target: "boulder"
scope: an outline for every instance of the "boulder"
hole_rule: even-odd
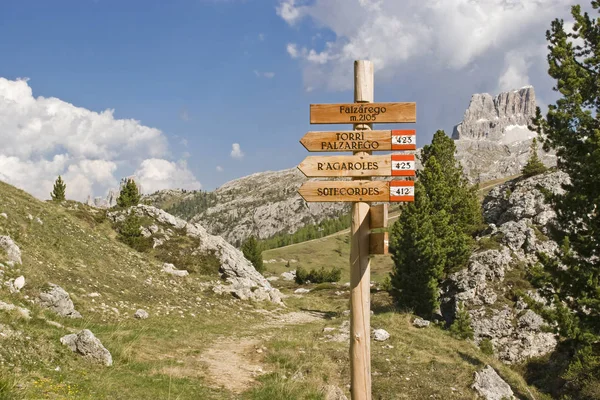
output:
[[[90,330],[85,329],[75,334],[71,334],[61,337],[60,341],[64,345],[68,346],[72,351],[81,355],[92,362],[107,366],[111,366],[113,362],[111,354],[94,335]]]
[[[389,339],[390,337],[390,335],[386,330],[382,329],[377,329],[373,331],[373,339],[376,341],[385,341]]]
[[[296,270],[292,270],[294,271],[284,272],[281,275],[281,276],[283,280],[288,281],[294,281],[296,277]]]
[[[511,400],[516,399],[511,388],[497,373],[489,364],[481,372],[475,372],[475,381],[472,386],[473,389],[486,400]]]
[[[16,291],[20,291],[25,285],[25,280],[24,276],[19,276],[14,280],[13,285]]]
[[[9,236],[0,236],[0,248],[6,252],[8,259],[8,261],[14,263],[18,264],[22,264],[21,255],[21,250]]]
[[[169,263],[164,263],[162,269],[162,271],[168,274],[179,277],[184,277],[189,275],[189,272],[186,270],[182,270],[176,269],[174,265]]]
[[[413,326],[417,327],[418,328],[424,328],[429,327],[430,323],[430,321],[420,318],[415,318],[413,321]]]
[[[304,288],[299,288],[294,291],[295,294],[303,294],[308,293],[312,290]]]
[[[82,318],[81,314],[77,311],[76,311],[73,303],[68,293],[64,289],[57,285],[49,282],[48,289],[39,294],[39,302],[41,306],[49,309],[61,316],[72,318]]]
[[[142,309],[138,309],[134,314],[134,318],[139,319],[146,319],[149,317],[149,313],[146,311]]]

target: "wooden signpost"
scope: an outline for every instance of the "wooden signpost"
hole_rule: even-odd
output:
[[[298,167],[307,177],[357,177],[380,176],[415,176],[415,158],[413,154],[406,155],[368,156],[310,156],[300,163]]]
[[[305,182],[299,189],[299,193],[307,202],[352,202],[351,245],[350,265],[351,269],[351,321],[350,334],[351,400],[371,400],[370,329],[370,254],[388,254],[388,232],[371,232],[371,229],[387,228],[387,202],[414,202],[414,180],[374,181],[367,177],[378,176],[401,177],[411,179],[415,176],[415,154],[370,155],[372,151],[416,150],[416,134],[414,130],[372,130],[372,123],[416,123],[416,103],[374,103],[373,64],[369,61],[354,61],[355,86],[354,103],[344,104],[310,104],[310,124],[353,124],[354,131],[308,132],[300,141],[307,150],[317,152],[331,152],[352,151],[354,155],[338,156],[309,156],[297,167],[308,177],[352,177],[353,180],[332,181],[326,180]],[[372,207],[367,202],[384,202],[384,204]]]
[[[416,103],[376,103],[361,101],[355,103],[345,104],[310,104],[310,124],[335,124],[344,123],[359,124],[382,123],[412,123],[416,122]]]
[[[416,150],[416,135],[415,130],[379,130],[375,131],[330,131],[320,132],[312,131],[307,133],[300,141],[307,150],[313,152],[365,151]]]

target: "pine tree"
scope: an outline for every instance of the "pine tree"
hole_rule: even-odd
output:
[[[432,191],[429,185],[425,185],[435,207],[439,209],[445,209],[451,216],[451,224],[456,224],[466,235],[472,235],[482,227],[483,221],[481,207],[477,195],[478,186],[470,185],[464,174],[463,168],[455,157],[456,148],[453,140],[445,134],[444,130],[438,130],[434,135],[431,144],[424,146],[420,158],[421,162],[424,167],[423,172],[419,174],[419,180],[426,171],[429,159],[434,156],[440,167],[441,175],[436,175],[435,179],[443,181],[443,190]]]
[[[257,271],[262,273],[265,270],[262,257],[262,252],[259,247],[258,240],[253,236],[248,237],[242,245],[242,251],[245,258],[249,260]]]
[[[57,179],[54,184],[53,190],[51,194],[51,199],[54,201],[64,201],[65,199],[66,184],[63,181],[60,175]]]
[[[526,164],[521,171],[524,177],[529,177],[537,175],[543,173],[547,171],[547,167],[543,164],[538,155],[538,146],[537,139],[533,137],[532,143],[530,149],[530,155],[528,160]]]
[[[141,199],[141,195],[135,182],[133,179],[127,179],[121,190],[118,198],[117,199],[117,206],[124,208],[138,205]]]
[[[391,274],[392,294],[400,306],[426,318],[430,317],[439,307],[438,283],[442,276],[446,259],[441,236],[436,233],[436,225],[440,226],[443,221],[434,222],[432,205],[422,184],[418,180],[415,184],[415,202],[411,203],[404,207],[397,222],[393,224],[390,239],[390,249],[394,262],[394,268]]]
[[[394,269],[391,275],[392,293],[401,307],[407,308],[424,317],[429,317],[439,309],[439,284],[446,274],[464,267],[470,255],[473,241],[472,236],[482,225],[482,215],[475,189],[469,185],[463,174],[462,168],[454,157],[455,149],[454,142],[439,130],[434,136],[432,144],[424,147],[421,157],[423,168],[418,174],[418,180],[415,184],[415,202],[403,207],[401,215],[392,228],[390,239],[390,248],[394,261]]]
[[[569,175],[571,183],[563,186],[566,193],[552,197],[552,202],[557,215],[557,221],[565,238],[562,248],[556,255],[549,255],[541,258],[545,268],[539,271],[537,279],[542,286],[552,285],[553,290],[545,292],[546,296],[555,301],[556,310],[546,310],[546,316],[558,323],[558,331],[572,351],[570,366],[562,376],[572,390],[573,398],[590,398],[581,393],[600,393],[600,263],[597,259],[600,255],[600,122],[597,115],[600,111],[600,20],[581,12],[581,6],[577,5],[570,9],[575,22],[570,33],[565,32],[563,20],[555,19],[546,35],[549,45],[549,75],[557,81],[554,89],[562,95],[556,103],[549,105],[545,120],[538,107],[535,122],[538,133],[545,135],[544,150],[551,148],[556,151],[558,168]],[[591,5],[594,10],[600,9],[600,1],[592,1]]]

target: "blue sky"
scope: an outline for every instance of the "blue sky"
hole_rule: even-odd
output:
[[[139,173],[148,178],[148,188],[168,186],[169,177],[153,178],[156,168],[141,168],[143,160],[151,159],[178,164],[173,173],[186,175],[176,182],[183,186],[211,190],[229,180],[260,171],[293,168],[309,153],[297,142],[306,131],[348,127],[309,125],[309,103],[352,102],[352,60],[360,58],[372,59],[377,67],[375,97],[377,101],[417,101],[418,123],[404,126],[417,129],[419,147],[429,142],[436,128],[451,132],[452,126],[460,121],[472,93],[485,91],[493,93],[533,83],[543,105],[553,99],[544,61],[545,32],[554,16],[567,16],[567,2],[557,0],[534,6],[525,0],[513,0],[516,10],[499,0],[471,4],[465,0],[450,0],[442,7],[432,1],[336,0],[200,0],[190,1],[86,0],[54,1],[10,0],[0,3],[0,77],[5,78],[5,92],[17,78],[26,78],[34,97],[54,98],[97,113],[113,108],[115,120],[134,119],[143,127],[158,129],[137,153],[129,140],[120,145],[104,144],[103,152],[82,149],[81,136],[53,132],[58,137],[37,150],[24,150],[36,137],[18,142],[21,126],[37,118],[33,110],[22,115],[19,124],[11,120],[13,113],[0,114],[0,127],[10,139],[4,151],[0,146],[0,178],[44,197],[54,172],[70,175],[74,182],[82,182],[73,196],[101,195],[122,176]],[[74,123],[55,122],[45,107],[43,122],[64,129]],[[83,176],[94,164],[105,169],[94,171],[98,179],[87,179]],[[124,136],[116,121],[105,126],[117,136]],[[239,143],[243,157],[231,157],[232,143]],[[53,163],[50,171],[39,166],[41,161]],[[458,19],[456,23],[439,21],[446,17]],[[120,153],[119,147],[131,147],[130,152]],[[106,134],[99,127],[94,135]],[[138,132],[135,126],[126,132]]]

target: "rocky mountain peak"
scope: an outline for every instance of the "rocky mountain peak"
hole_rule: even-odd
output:
[[[487,93],[473,95],[462,122],[455,126],[452,137],[456,140],[466,139],[477,140],[491,140],[501,142],[505,144],[521,140],[531,139],[532,133],[526,128],[535,115],[536,105],[535,92],[533,86],[527,86],[520,89],[501,93],[494,97]]]
[[[533,86],[527,86],[520,89],[498,94],[495,98],[486,93],[473,95],[469,106],[465,112],[463,121],[455,126],[452,137],[455,141],[457,151],[456,158],[460,161],[467,176],[473,182],[483,182],[518,175],[529,158],[531,141],[538,135],[527,128],[535,116],[536,106],[535,92]],[[538,149],[538,155],[544,164],[550,167],[556,165],[555,154],[543,152],[540,145]]]

